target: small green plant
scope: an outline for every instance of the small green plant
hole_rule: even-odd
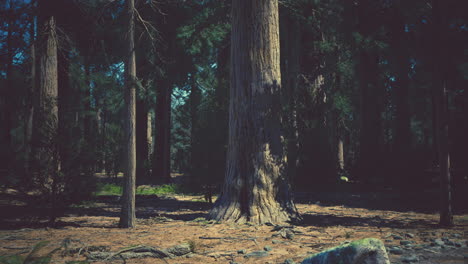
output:
[[[98,206],[94,201],[91,201],[87,200],[76,204],[73,204],[69,207],[74,208],[94,208]]]
[[[110,195],[118,195],[116,196],[122,195],[123,189],[121,186],[114,184],[97,184],[95,195],[99,196]]]
[[[151,186],[141,186],[137,187],[136,192],[137,195],[159,195],[178,194],[182,193],[182,189],[179,185],[173,184],[165,184],[167,185]],[[121,186],[114,184],[98,184],[97,189],[95,193],[96,196],[113,195],[117,196],[122,195],[123,190]]]
[[[49,241],[41,241],[33,247],[31,251],[27,256],[15,255],[4,256],[0,256],[0,263],[5,264],[47,264],[51,262],[52,255],[61,248],[57,248],[51,251],[44,255],[38,255],[39,251],[50,243]]]
[[[195,253],[196,251],[197,253],[198,246],[196,241],[194,240],[189,240],[188,242],[190,249],[190,251]]]
[[[352,237],[353,233],[354,232],[348,231],[346,232],[345,233],[345,238],[348,239]]]

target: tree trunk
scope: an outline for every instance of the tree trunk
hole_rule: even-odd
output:
[[[231,61],[231,77],[229,131],[229,135],[226,176],[223,190],[220,196],[209,215],[212,219],[231,222],[276,223],[297,219],[299,215],[292,200],[289,183],[285,173],[286,160],[284,150],[283,138],[281,132],[280,86],[281,82],[279,45],[278,0],[261,0],[257,1],[243,0],[233,0],[232,6]]]
[[[155,122],[156,134],[154,148],[155,160],[154,158],[152,177],[154,182],[161,183],[167,183],[171,181],[170,174],[170,135],[171,101],[172,87],[169,80],[161,80],[158,84],[158,91],[157,96]]]
[[[433,92],[435,100],[436,126],[436,136],[438,140],[439,165],[440,169],[441,185],[441,197],[440,220],[439,222],[441,226],[453,226],[452,197],[451,175],[450,168],[449,139],[449,112],[448,103],[447,84],[448,74],[447,70],[449,66],[448,57],[448,36],[445,34],[448,29],[446,20],[447,8],[445,1],[439,0],[433,0],[434,41],[434,48],[433,52],[434,56],[434,79]]]
[[[379,61],[379,57],[376,51],[368,50],[370,49],[362,46],[359,56],[359,66],[358,70],[361,94],[361,116],[360,140],[359,177],[360,181],[366,185],[376,180],[376,176],[380,175],[379,171],[379,167],[381,159],[380,143],[381,131],[381,118],[380,95],[381,89],[378,76]],[[359,2],[358,11],[359,24],[358,27],[360,34],[367,38],[371,37],[378,27],[378,19],[371,0],[363,0]]]
[[[360,178],[363,184],[369,184],[378,173],[380,149],[380,136],[381,130],[380,115],[381,111],[378,100],[378,83],[377,78],[378,58],[374,55],[362,50],[360,58],[360,78],[361,100],[361,112],[360,151]]]
[[[91,72],[90,65],[90,58],[89,54],[86,54],[84,59],[85,81],[86,85],[86,89],[84,94],[85,98],[84,109],[83,123],[84,137],[86,143],[90,146],[92,146],[91,139],[91,132],[92,128],[91,123],[91,89],[90,70]],[[89,49],[88,51],[85,53],[89,53]]]
[[[135,212],[136,163],[136,137],[135,133],[136,129],[136,62],[134,40],[135,25],[134,20],[134,0],[127,0],[128,28],[128,60],[126,64],[126,83],[125,96],[127,108],[126,119],[126,163],[126,167],[122,200],[122,207],[119,226],[123,228],[131,228],[135,226],[136,219]]]
[[[57,47],[58,45],[56,31],[56,20],[52,12],[54,3],[47,1],[47,3],[43,2],[39,3],[40,10],[39,23],[41,27],[38,51],[40,59],[39,86],[40,87],[39,102],[40,113],[37,121],[38,139],[38,150],[37,155],[40,165],[40,173],[42,186],[47,188],[50,198],[51,211],[49,215],[51,224],[55,222],[58,199],[58,185],[60,165],[58,144],[57,140],[59,119],[58,112],[58,70]]]
[[[153,141],[152,122],[152,115],[150,111],[148,111],[147,118],[147,134],[146,132],[147,137],[148,155],[148,162],[149,162],[151,157],[153,153]],[[148,168],[149,168],[149,164],[148,163]],[[148,172],[149,174],[149,171]]]
[[[7,173],[11,173],[12,163],[14,155],[13,154],[13,147],[11,133],[13,127],[12,118],[12,113],[11,113],[13,106],[12,101],[11,94],[14,89],[12,80],[13,60],[13,56],[12,37],[13,31],[12,27],[14,16],[14,11],[13,0],[8,0],[8,10],[7,14],[8,18],[7,23],[8,23],[6,41],[7,52],[6,57],[6,85],[3,89],[4,94],[2,95],[3,99],[2,99],[4,108],[2,111],[3,120],[0,120],[2,124],[3,139],[0,139],[0,143],[4,146],[0,151],[0,157],[3,162],[0,169],[6,169]]]
[[[284,108],[286,113],[285,118],[286,122],[287,144],[287,169],[288,177],[292,183],[297,176],[298,154],[298,138],[297,115],[297,89],[300,61],[299,63],[300,43],[300,25],[295,15],[290,13],[289,10],[285,10],[284,15],[280,16],[281,33],[282,57],[283,87]]]
[[[344,149],[344,144],[343,137],[340,135],[338,135],[337,152],[338,168],[340,171],[344,171],[345,167]]]
[[[194,179],[194,174],[196,169],[199,164],[198,159],[198,153],[202,150],[198,148],[197,142],[199,141],[198,136],[198,108],[200,104],[201,98],[200,90],[197,85],[194,72],[191,75],[191,82],[190,105],[191,129],[190,137],[191,143],[190,149],[191,153],[190,163],[191,175],[191,181],[195,180]]]
[[[37,83],[36,66],[37,62],[36,55],[36,47],[35,38],[36,32],[35,28],[36,24],[34,14],[31,17],[30,35],[31,37],[30,44],[31,82],[26,104],[26,113],[27,119],[25,125],[25,176],[28,177],[30,174],[31,158],[32,140],[33,126],[35,99],[35,95],[37,95]],[[24,179],[27,183],[27,179]]]
[[[405,25],[405,18],[402,14],[402,8],[400,3],[398,2],[395,8],[393,23],[391,30],[392,38],[392,47],[398,52],[393,56],[396,68],[396,80],[394,84],[396,97],[395,104],[396,109],[395,118],[395,137],[394,142],[395,172],[394,172],[396,184],[401,184],[405,182],[403,179],[410,174],[410,160],[411,140],[410,118],[409,95],[409,89],[410,81],[408,76],[410,71],[408,44],[406,40]]]
[[[148,134],[147,136],[148,128],[148,111],[146,106],[143,100],[139,100],[136,109],[136,131],[137,135],[136,140],[137,148],[136,152],[137,158],[137,171],[136,173],[138,182],[144,184],[148,183],[148,166],[149,162],[148,149],[149,148],[148,141]]]

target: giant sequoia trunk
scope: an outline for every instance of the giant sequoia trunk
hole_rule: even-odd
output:
[[[127,109],[126,118],[126,131],[125,135],[126,145],[126,167],[122,200],[122,207],[119,226],[125,228],[130,228],[135,226],[135,203],[136,169],[136,96],[136,65],[134,39],[135,24],[134,23],[134,0],[127,0],[128,28],[128,60],[126,64],[126,82],[125,97]]]
[[[281,130],[280,86],[281,82],[279,48],[278,0],[234,0],[232,5],[231,66],[231,76],[229,134],[226,174],[224,186],[221,194],[210,214],[211,218],[216,220],[241,223],[249,221],[254,223],[277,222],[288,221],[299,217],[291,197],[288,179],[285,173],[285,167],[286,161]]]

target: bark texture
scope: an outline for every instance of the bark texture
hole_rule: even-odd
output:
[[[280,10],[280,22],[281,56],[283,87],[282,95],[285,113],[287,144],[287,158],[288,176],[292,182],[297,176],[298,156],[298,138],[297,115],[297,95],[298,79],[300,63],[299,55],[300,49],[300,35],[301,33],[299,21],[295,15],[291,13],[289,9],[285,8]]]
[[[149,162],[149,158],[148,132],[148,125],[148,108],[143,100],[138,100],[138,103],[136,107],[136,131],[137,135],[136,140],[137,147],[136,151],[137,159],[137,173],[136,171],[137,178],[137,182],[144,184],[148,183],[148,179],[149,173],[148,168]]]
[[[226,174],[224,186],[221,194],[210,214],[211,219],[223,221],[240,223],[244,222],[261,223],[269,222],[276,223],[297,219],[299,216],[291,197],[289,184],[285,172],[286,161],[281,126],[280,87],[281,81],[280,68],[278,10],[278,0],[261,0],[257,1],[243,0],[233,0],[232,6],[231,61],[231,81],[229,119],[229,136]]]
[[[448,72],[448,49],[446,32],[449,28],[446,20],[447,8],[445,1],[441,0],[433,0],[434,39],[434,75],[433,93],[435,101],[436,129],[436,135],[438,146],[439,163],[441,182],[441,197],[440,220],[439,222],[441,226],[453,226],[452,197],[452,193],[449,146],[449,119],[448,96],[447,86]]]
[[[170,135],[171,101],[172,87],[169,81],[165,79],[158,82],[155,122],[155,140],[154,149],[155,159],[153,164],[152,179],[157,183],[166,183],[170,182]]]
[[[128,61],[126,65],[126,71],[127,75],[125,96],[127,108],[126,125],[126,145],[127,149],[126,158],[127,163],[124,182],[124,187],[122,201],[122,207],[119,226],[123,228],[130,228],[135,227],[136,218],[135,213],[136,162],[136,90],[136,65],[134,39],[135,24],[134,23],[134,0],[127,0],[128,23]]]

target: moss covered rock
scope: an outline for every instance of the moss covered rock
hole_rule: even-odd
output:
[[[338,246],[313,255],[303,260],[301,264],[390,264],[388,256],[384,245],[381,240],[373,238],[364,238],[366,239],[359,240]]]

